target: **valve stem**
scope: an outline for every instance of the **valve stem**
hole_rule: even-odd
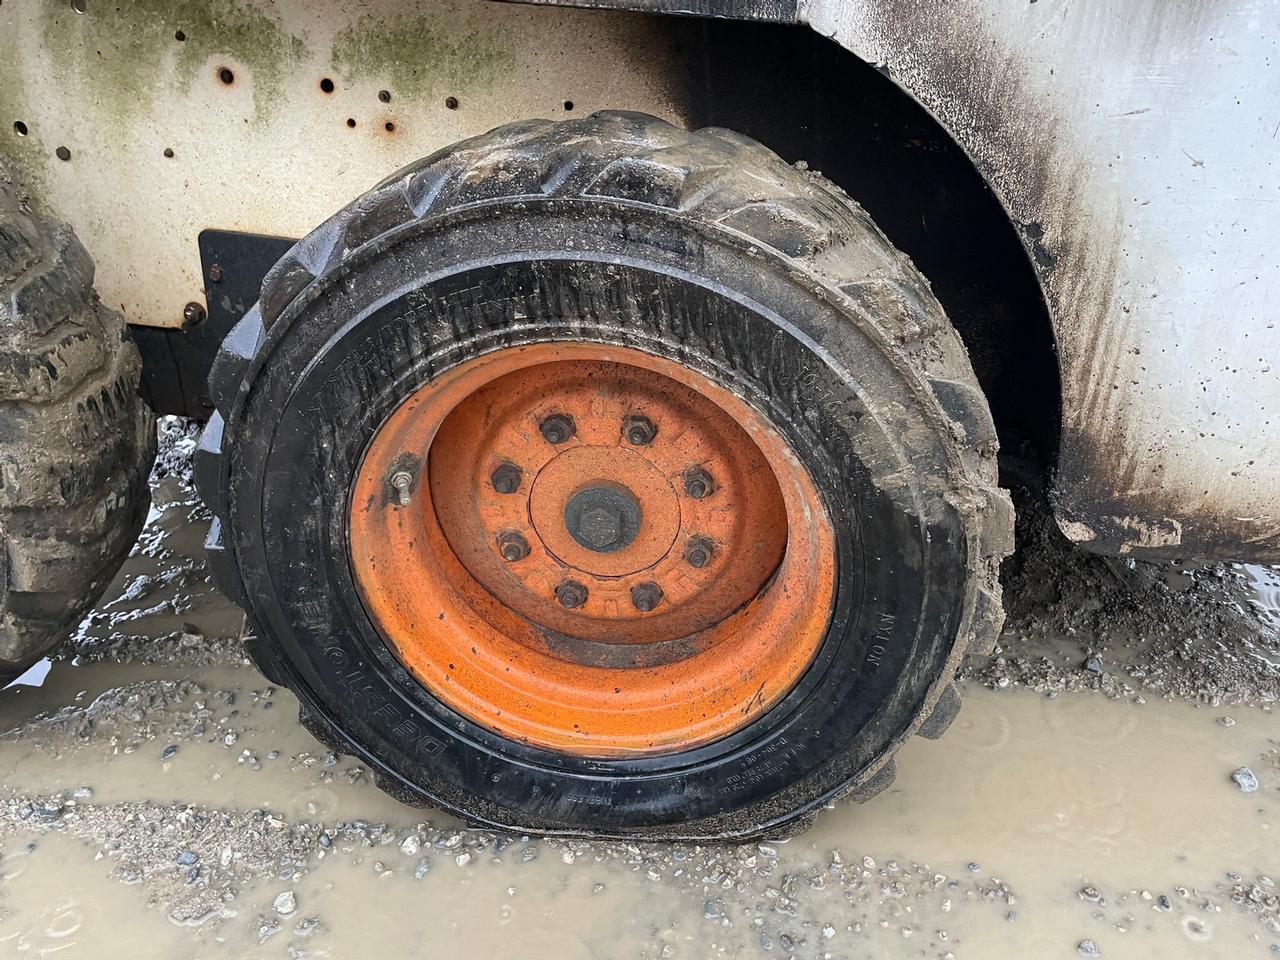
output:
[[[398,471],[391,476],[390,481],[391,485],[398,493],[399,504],[402,506],[408,506],[411,501],[412,476],[406,471]]]

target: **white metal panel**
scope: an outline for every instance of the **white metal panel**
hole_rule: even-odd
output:
[[[1019,226],[1048,298],[1061,356],[1065,408],[1058,505],[1063,529],[1070,537],[1119,550],[1230,554],[1280,550],[1280,99],[1280,4],[1272,0],[957,0],[941,4],[906,0],[806,0],[800,18],[886,72],[934,113],[972,157]]]
[[[269,2],[262,0],[87,0],[84,15],[65,0],[11,0],[0,5],[0,152],[15,161],[37,196],[57,215],[71,222],[96,260],[98,291],[133,323],[180,326],[185,303],[203,298],[196,235],[205,226],[298,237],[396,168],[459,139],[520,118],[573,116],[606,107],[644,110],[681,123],[682,113],[673,96],[679,71],[661,22],[635,15],[544,9],[461,0],[406,3],[396,0]],[[70,149],[70,161],[56,158],[59,145]],[[320,89],[324,77],[334,81],[333,94]],[[16,135],[14,121],[27,125],[27,137]],[[231,85],[219,79],[222,68],[232,71]]]

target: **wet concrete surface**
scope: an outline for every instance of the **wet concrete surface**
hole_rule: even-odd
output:
[[[467,830],[442,813],[404,808],[380,793],[358,761],[331,755],[296,724],[296,702],[247,665],[238,641],[240,617],[207,583],[198,555],[206,517],[189,486],[190,432],[170,422],[156,482],[156,505],[135,555],[61,656],[0,693],[0,957],[306,957],[737,958],[1280,957],[1280,729],[1275,706],[1280,669],[1280,576],[1266,567],[1149,567],[1086,557],[1067,550],[1032,508],[1019,528],[1023,554],[1008,574],[1010,622],[996,655],[968,667],[962,715],[943,739],[908,743],[893,788],[867,805],[841,804],[789,842],[707,847],[534,839]]]

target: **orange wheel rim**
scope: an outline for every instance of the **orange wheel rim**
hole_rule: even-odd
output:
[[[449,707],[485,728],[516,741],[586,756],[612,757],[673,752],[705,744],[739,730],[782,700],[812,661],[826,632],[834,597],[835,554],[833,528],[812,479],[784,439],[754,408],[698,372],[666,359],[627,348],[585,344],[543,344],[503,350],[462,364],[411,394],[374,434],[358,471],[351,500],[349,535],[354,578],[366,609],[383,638],[418,682]]]

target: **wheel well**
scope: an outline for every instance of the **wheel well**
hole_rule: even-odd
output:
[[[729,127],[756,138],[791,162],[805,160],[860,202],[893,243],[909,255],[924,274],[963,339],[990,404],[1004,453],[1030,459],[1048,470],[1056,462],[1061,418],[1061,389],[1052,326],[1028,256],[1002,206],[960,147],[929,113],[880,71],[805,26],[702,20],[687,26],[688,98],[691,124]]]

